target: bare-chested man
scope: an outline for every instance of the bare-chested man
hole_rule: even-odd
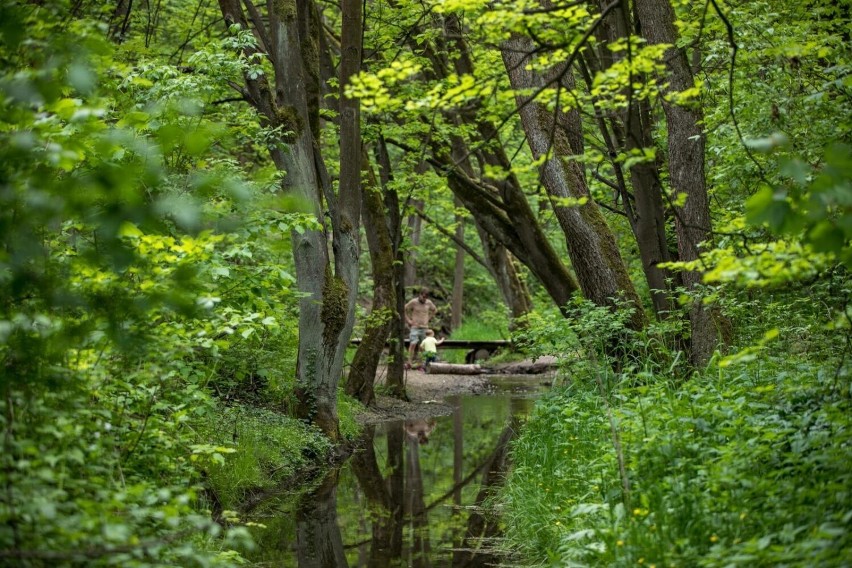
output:
[[[429,289],[424,287],[420,289],[418,296],[407,303],[404,309],[405,320],[410,328],[408,362],[408,368],[412,365],[418,344],[425,338],[426,331],[430,326],[430,322],[436,311],[436,306],[429,298]]]

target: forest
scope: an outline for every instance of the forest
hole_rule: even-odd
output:
[[[0,12],[0,566],[458,566],[843,567],[852,559],[852,1],[842,0],[2,0]],[[428,446],[405,446],[405,463],[382,449],[404,446],[405,431],[365,424],[361,416],[384,400],[408,401],[416,371],[407,368],[405,304],[426,286],[438,308],[432,327],[451,339],[506,340],[495,361],[554,359],[552,380],[521,418],[487,400],[479,428],[494,427],[496,448],[465,442],[465,459],[487,460],[464,477],[483,481],[469,518],[420,500],[404,512],[391,504],[403,491],[402,468],[437,472],[434,492],[460,495],[459,455],[438,463],[439,431]],[[265,498],[298,494],[318,511],[315,520],[271,512]],[[440,517],[430,548],[449,533],[450,557],[431,556],[417,513]],[[329,481],[345,461],[354,473],[340,476],[340,492],[353,490],[360,500],[343,507]],[[477,560],[472,542],[488,542],[490,557]],[[441,350],[441,357],[460,364],[462,353]],[[351,508],[352,523],[333,520]]]

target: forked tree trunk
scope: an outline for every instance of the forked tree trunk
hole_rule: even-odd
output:
[[[625,210],[636,240],[655,312],[660,318],[671,311],[670,299],[672,274],[658,265],[673,260],[667,246],[663,197],[657,160],[635,163],[628,168],[630,181],[633,188],[634,208],[625,203]],[[601,130],[611,155],[619,155],[626,151],[653,148],[652,130],[653,124],[648,101],[638,99],[631,90],[635,81],[646,82],[646,76],[630,77],[629,85],[623,93],[629,100],[627,109],[619,114],[611,113],[608,123],[598,111]],[[599,70],[604,71],[628,55],[626,51],[609,49],[610,45],[628,38],[633,28],[628,0],[621,0],[619,5],[610,11],[602,23],[601,48],[597,51],[599,64],[592,56],[583,58],[590,64],[592,72]],[[621,163],[613,161],[612,165],[624,200],[629,200]],[[590,90],[592,85],[592,78],[587,66],[582,68]],[[607,0],[599,0],[600,10],[604,11],[611,3]]]
[[[601,212],[590,196],[582,170],[577,162],[568,160],[574,155],[566,132],[570,125],[559,109],[549,110],[543,102],[528,101],[528,96],[517,94],[521,122],[534,157],[546,159],[539,172],[544,186],[550,196],[556,217],[565,235],[570,257],[584,296],[597,305],[615,307],[617,299],[622,298],[633,308],[629,322],[632,329],[641,329],[645,323],[644,311],[612,234]],[[504,42],[502,53],[512,88],[518,93],[558,81],[560,73],[565,80],[570,72],[560,68],[553,68],[545,75],[526,68],[536,50],[531,39],[517,35]],[[581,206],[567,207],[559,201],[566,198],[586,198],[587,202]]]
[[[711,225],[704,170],[705,136],[703,129],[703,113],[700,104],[677,105],[664,96],[662,102],[668,128],[668,159],[670,183],[673,195],[686,194],[684,206],[675,208],[675,223],[680,261],[691,261],[699,258],[699,244],[710,237]],[[675,47],[678,38],[673,7],[668,0],[636,0],[636,9],[643,37],[651,44],[668,44]],[[705,366],[716,347],[717,336],[711,312],[700,300],[693,303],[690,313],[691,332],[690,347],[690,362],[697,367]],[[667,72],[665,95],[681,92],[694,87],[694,80],[686,54],[683,49],[671,47],[663,54]],[[683,273],[684,284],[692,291],[701,281],[702,273],[694,271]]]
[[[324,207],[328,210],[331,222],[333,258],[329,254],[325,229],[291,233],[298,288],[300,293],[299,340],[296,385],[299,416],[315,424],[332,439],[338,439],[337,388],[341,376],[344,356],[352,331],[358,279],[360,208],[359,184],[342,185],[339,198],[333,193],[316,140],[318,125],[318,54],[314,8],[308,0],[284,0],[269,4],[268,18],[264,20],[255,12],[250,14],[256,35],[263,39],[273,71],[274,89],[263,76],[257,78],[245,77],[245,96],[259,112],[266,123],[285,132],[279,144],[269,149],[276,168],[287,173],[282,179],[282,190],[300,200],[318,220],[322,220]],[[226,25],[238,24],[250,30],[239,0],[219,0]],[[342,168],[354,169],[354,180],[360,180],[360,142],[355,153],[342,149]],[[342,120],[350,123],[357,120],[357,114],[348,113]],[[355,154],[354,166],[348,157]]]

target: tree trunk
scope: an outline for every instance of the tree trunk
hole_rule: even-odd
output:
[[[318,87],[319,65],[315,22],[311,24],[313,7],[307,0],[271,2],[267,26],[258,18],[253,18],[256,34],[263,38],[274,73],[274,92],[263,76],[257,78],[245,77],[246,95],[268,125],[281,128],[284,133],[279,144],[269,149],[276,168],[286,173],[282,181],[282,190],[298,198],[319,221],[323,220],[323,209],[327,209],[331,221],[333,259],[328,253],[326,229],[291,232],[298,290],[300,294],[299,343],[295,394],[299,402],[296,414],[316,425],[333,440],[340,438],[337,411],[337,387],[342,372],[344,356],[354,322],[354,310],[358,279],[360,208],[359,184],[341,185],[340,200],[333,192],[316,142],[317,114]],[[227,25],[238,24],[250,30],[239,0],[220,0],[219,4]],[[360,143],[356,152],[341,149],[347,171],[354,169],[356,181],[360,179]],[[346,120],[350,129],[357,123],[357,113],[348,112]]]
[[[700,105],[676,105],[664,96],[662,102],[668,126],[668,159],[670,183],[673,195],[686,194],[684,206],[675,208],[675,223],[680,261],[691,261],[699,258],[699,244],[710,237],[710,217],[704,170],[705,137],[702,126],[703,114]],[[669,0],[636,0],[636,9],[643,37],[651,44],[677,44],[678,37],[675,25],[675,14]],[[691,331],[690,346],[690,362],[697,367],[705,366],[716,347],[716,331],[710,311],[699,300],[692,303],[690,314]],[[670,47],[663,56],[667,72],[665,94],[680,92],[694,87],[694,81],[686,53],[681,49]],[[684,285],[692,291],[701,282],[702,273],[695,271],[683,273]]]
[[[397,307],[396,292],[394,285],[394,253],[390,232],[385,219],[382,195],[367,155],[365,151],[363,155],[363,172],[369,182],[363,193],[363,207],[364,225],[371,261],[373,276],[373,306],[367,321],[362,341],[355,354],[350,368],[346,385],[346,392],[357,399],[365,405],[370,405],[374,399],[374,384],[378,364],[390,331],[394,323],[393,314]]]
[[[399,197],[391,182],[392,178],[392,170],[385,140],[380,137],[376,149],[376,160],[379,167],[380,181],[383,192],[385,209],[387,213],[387,222],[393,250],[392,281],[395,293],[395,306],[391,314],[392,321],[390,334],[386,384],[390,395],[407,400],[404,383],[404,365],[406,360],[405,345],[405,324],[403,317],[405,298],[401,213]]]
[[[130,25],[130,20],[133,0],[118,0],[109,20],[108,33],[110,39],[116,43],[122,43],[127,35]]]
[[[507,249],[533,273],[559,308],[564,309],[570,301],[572,296],[579,288],[544,233],[520,188],[510,188],[510,202],[502,202],[500,197],[475,180],[456,170],[446,172],[449,187],[476,219],[483,229]]]
[[[452,300],[451,328],[456,331],[462,324],[463,297],[464,283],[464,264],[466,253],[462,246],[457,245],[455,259]],[[465,223],[464,216],[456,214],[455,218],[456,224],[456,239],[464,243]],[[460,202],[456,199],[454,203],[456,207],[461,207]]]
[[[484,372],[479,364],[455,364],[434,362],[430,364],[429,374],[447,374],[470,375],[476,375]]]
[[[559,110],[551,111],[542,102],[528,101],[526,96],[518,94],[516,98],[520,109],[521,122],[535,159],[548,157],[540,169],[540,175],[544,186],[552,198],[551,202],[557,219],[566,237],[570,257],[581,288],[586,297],[597,305],[615,307],[617,298],[624,298],[633,308],[629,325],[634,329],[641,329],[645,322],[644,311],[621,256],[612,233],[599,209],[590,196],[582,170],[577,162],[566,160],[574,155],[566,133],[569,124]],[[531,39],[516,35],[504,42],[502,54],[512,87],[517,93],[557,81],[561,72],[564,81],[570,74],[569,70],[554,68],[546,77],[527,69],[528,60],[535,51]],[[567,207],[558,201],[565,198],[587,198],[586,204],[575,207]]]
[[[417,248],[420,242],[422,230],[422,218],[415,212],[409,216],[407,222],[410,243],[410,247],[405,257],[405,262],[404,283],[406,287],[418,286],[417,273]],[[419,200],[414,200],[412,204],[417,211],[423,211],[423,202]]]
[[[655,312],[659,316],[670,312],[671,273],[659,267],[659,263],[671,261],[666,238],[665,219],[659,170],[656,162],[640,162],[629,167],[629,172],[635,207],[631,209],[621,164],[613,159],[612,163],[625,205],[625,209],[639,249],[644,274],[648,283]],[[635,98],[629,86],[623,94],[629,99],[628,109],[617,117],[615,113],[610,114],[608,123],[596,108],[600,127],[611,155],[618,155],[626,151],[653,147],[652,131],[653,123],[648,101]],[[621,0],[620,4],[605,17],[602,27],[603,31],[598,55],[599,64],[595,65],[594,57],[584,57],[584,75],[590,90],[592,86],[590,67],[594,70],[606,70],[625,56],[625,51],[609,49],[609,45],[628,38],[631,30],[629,5],[627,0]],[[607,0],[599,0],[602,12],[608,4]],[[636,80],[644,82],[645,76],[631,78],[630,85]],[[614,137],[608,132],[611,127]]]
[[[526,285],[519,275],[513,259],[505,247],[496,242],[492,237],[477,224],[477,227],[488,267],[509,310],[511,319],[510,328],[515,328],[515,322],[527,315],[532,310],[532,301]]]

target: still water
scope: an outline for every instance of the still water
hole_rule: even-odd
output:
[[[454,410],[452,415],[422,420],[386,423],[367,429],[361,450],[356,452],[342,466],[297,495],[289,494],[270,498],[254,507],[248,518],[267,527],[253,532],[259,548],[247,555],[252,561],[267,566],[310,568],[367,567],[472,567],[497,565],[503,558],[493,552],[491,544],[500,536],[498,519],[479,506],[501,484],[508,465],[507,446],[543,388],[538,377],[495,377],[493,394],[447,398]]]

